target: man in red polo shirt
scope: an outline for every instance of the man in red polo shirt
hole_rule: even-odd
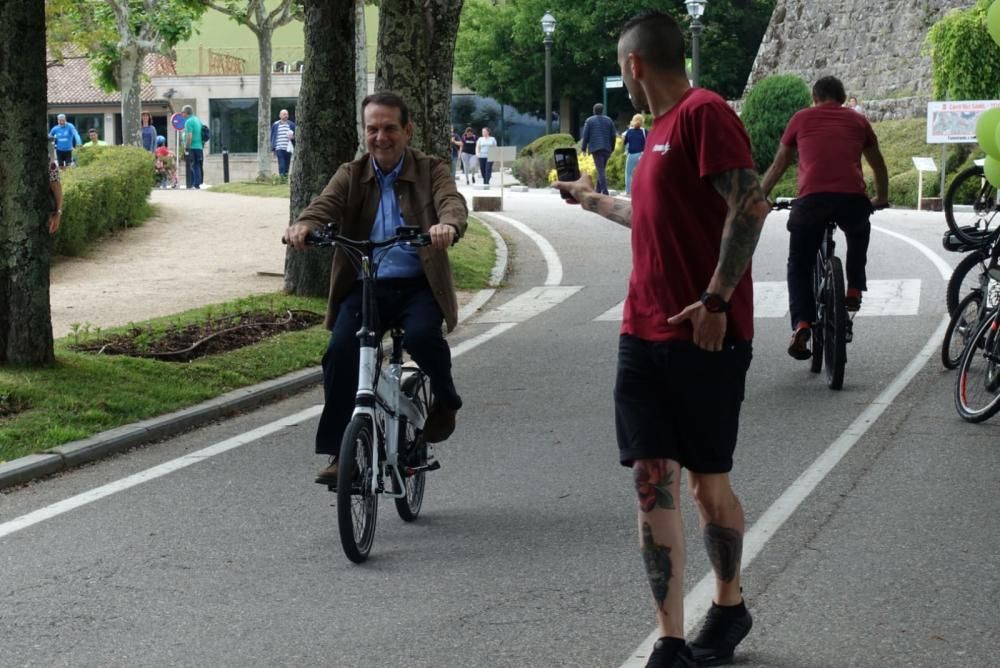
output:
[[[637,110],[649,110],[655,119],[633,179],[631,203],[595,192],[587,175],[576,182],[555,184],[586,209],[632,229],[632,265],[620,338],[614,399],[620,463],[632,469],[639,505],[640,547],[661,631],[646,665],[657,668],[687,668],[702,663],[727,663],[753,623],[741,593],[739,577],[745,514],[729,482],[753,334],[753,301],[750,263],[768,207],[752,164],[749,140],[740,120],[721,97],[707,90],[691,88],[685,69],[684,36],[674,18],[648,9],[625,24],[618,42],[618,59],[623,81]],[[688,468],[690,487],[701,517],[703,537],[717,579],[714,601],[701,632],[686,646],[684,640],[683,581],[685,546],[679,498],[681,469]]]
[[[862,292],[866,290],[866,266],[871,227],[869,217],[873,209],[888,205],[888,172],[873,129],[865,116],[844,105],[846,94],[842,83],[832,75],[818,79],[812,90],[813,106],[795,113],[787,126],[774,160],[762,180],[763,191],[767,196],[798,153],[798,197],[793,203],[787,226],[790,233],[787,272],[789,307],[793,332],[787,353],[796,359],[805,360],[812,357],[808,346],[812,324],[816,318],[816,307],[812,284],[814,258],[823,238],[827,221],[835,220],[847,238],[846,270],[847,284],[846,308],[854,312],[860,308]],[[869,200],[861,165],[862,154],[873,169],[876,195]]]

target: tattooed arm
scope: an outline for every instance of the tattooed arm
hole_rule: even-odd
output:
[[[568,194],[573,198],[570,204],[577,203],[581,204],[584,209],[598,214],[622,226],[631,228],[632,207],[630,202],[625,201],[598,193],[594,190],[589,176],[584,173],[579,180],[572,182],[565,182],[555,181],[552,186]]]
[[[750,169],[737,169],[710,176],[710,181],[727,202],[728,210],[723,230],[719,261],[705,291],[717,294],[728,301],[747,269],[757,244],[764,220],[770,208],[765,199],[755,172]],[[709,313],[699,301],[688,306],[680,313],[669,319],[670,324],[678,324],[690,319],[693,330],[693,341],[696,346],[711,351],[721,351],[726,330],[727,320],[726,313]]]

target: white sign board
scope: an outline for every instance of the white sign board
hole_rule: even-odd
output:
[[[980,114],[990,108],[1000,107],[1000,100],[982,100],[972,101],[929,102],[927,113],[927,143],[932,144],[963,143],[976,143],[976,124]]]
[[[512,162],[516,157],[516,146],[492,146],[488,148],[488,154],[487,159],[491,162]]]
[[[914,165],[918,172],[936,172],[937,168],[936,164],[932,158],[928,157],[913,157],[912,160]]]
[[[616,89],[624,87],[623,81],[621,76],[605,76],[604,79],[605,89]]]

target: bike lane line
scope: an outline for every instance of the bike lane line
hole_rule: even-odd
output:
[[[261,426],[181,457],[163,463],[140,472],[62,500],[0,524],[0,539],[19,531],[117,493],[161,477],[207,459],[250,443],[320,415],[324,406],[320,404]],[[538,246],[544,257],[548,268],[546,285],[554,287],[562,280],[562,266],[558,255],[547,239],[519,221],[497,216],[526,234]],[[452,350],[453,359],[483,344],[513,328],[529,318],[520,317],[506,322],[499,322],[488,330],[456,345]],[[549,300],[546,308],[532,312],[529,317],[537,315],[563,301]],[[564,290],[565,299],[574,294],[579,288]],[[539,288],[530,288],[527,292],[537,291]],[[504,256],[506,261],[506,245],[504,245]]]
[[[947,313],[922,349],[879,395],[872,402],[761,515],[745,533],[741,571],[745,570],[763,549],[771,538],[889,407],[933,356],[937,354],[950,318]],[[702,620],[711,604],[715,589],[714,573],[709,571],[684,598],[685,634],[690,634]],[[939,272],[943,280],[947,282],[952,270],[949,264],[923,243],[901,234],[873,225],[872,229],[907,243],[927,257]],[[659,627],[654,629],[650,634],[619,668],[638,668],[644,665],[660,633]]]

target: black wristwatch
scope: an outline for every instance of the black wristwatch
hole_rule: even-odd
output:
[[[728,313],[730,310],[730,304],[718,294],[705,291],[699,299],[709,313]]]

